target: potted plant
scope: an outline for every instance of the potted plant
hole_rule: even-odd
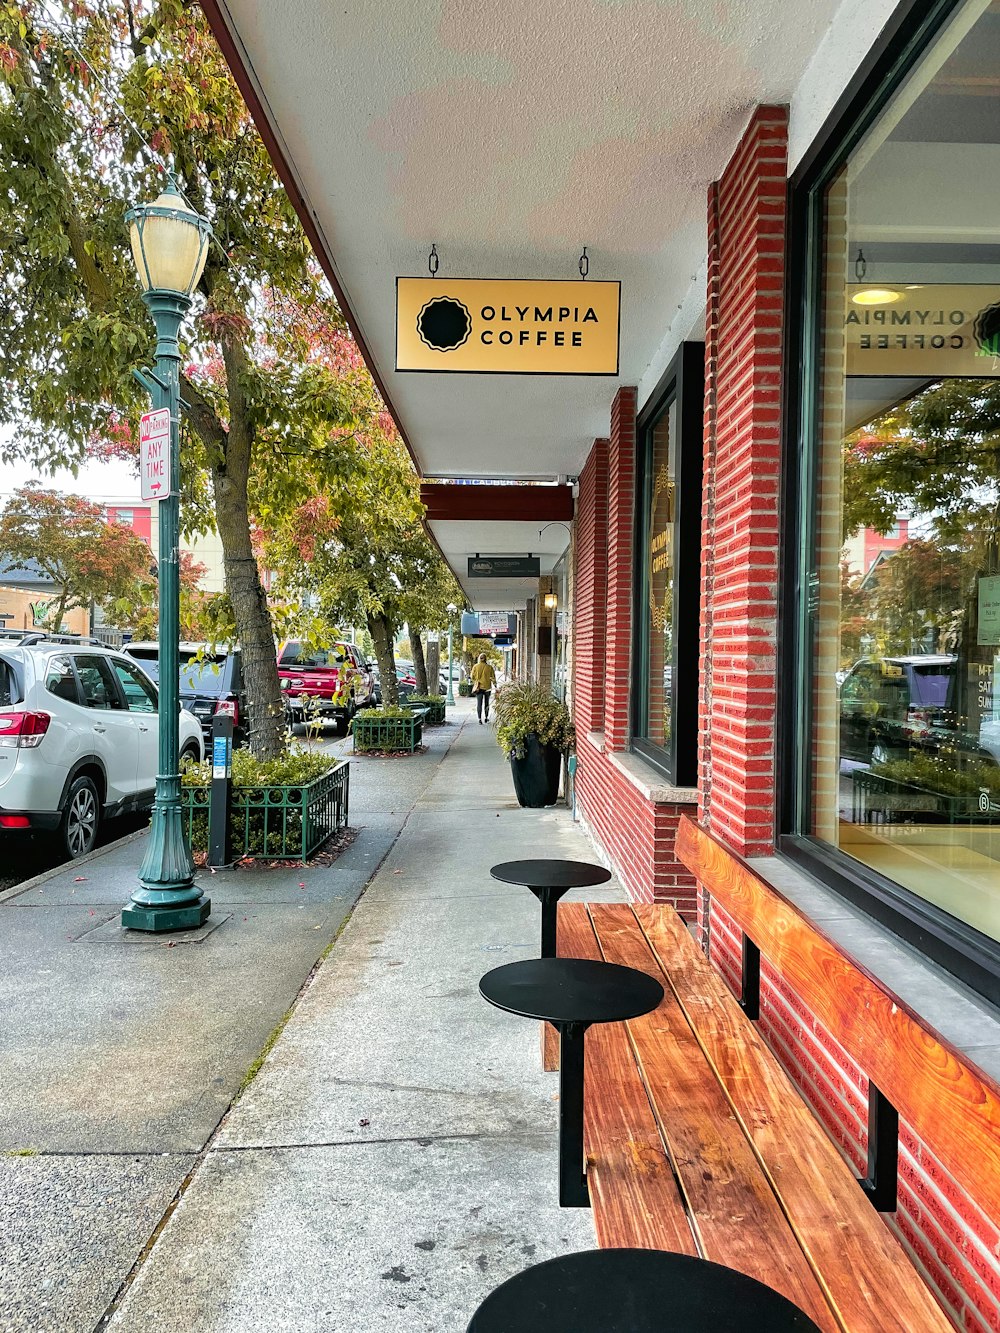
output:
[[[497,739],[504,753],[510,760],[515,791],[520,805],[534,809],[554,804],[558,797],[560,775],[563,758],[575,748],[575,732],[567,707],[545,687],[533,683],[514,682],[501,687],[496,696]]]

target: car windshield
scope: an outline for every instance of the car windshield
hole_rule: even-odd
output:
[[[949,707],[952,701],[951,697],[955,675],[955,664],[937,664],[932,666],[915,666],[913,670],[913,692],[916,697],[915,701],[922,705],[932,707]]]
[[[345,648],[340,645],[335,645],[328,649],[318,649],[306,650],[301,643],[290,643],[283,649],[280,660],[280,666],[302,669],[336,667],[343,664],[347,656]]]
[[[222,677],[222,668],[226,660],[225,656],[216,658],[210,657],[199,660],[192,660],[182,664],[180,670],[180,689],[185,690],[218,692]]]
[[[148,647],[127,647],[127,655],[140,664],[145,673],[153,682],[157,682],[159,665],[158,660],[159,650],[157,645],[152,645]]]

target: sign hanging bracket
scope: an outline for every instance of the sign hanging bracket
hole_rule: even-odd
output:
[[[152,396],[156,387],[165,392],[168,390],[168,385],[151,370],[133,368],[132,373],[137,382]]]
[[[587,247],[584,246],[578,263],[581,279],[585,281],[589,273],[590,262],[587,253]]]
[[[428,270],[431,277],[436,277],[440,265],[440,261],[436,247],[436,243],[432,243],[431,249],[428,258]]]

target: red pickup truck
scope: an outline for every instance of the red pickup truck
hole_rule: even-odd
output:
[[[323,649],[307,648],[301,641],[289,640],[280,645],[278,655],[278,673],[292,724],[302,722],[309,716],[334,719],[338,734],[345,734],[348,726],[358,709],[374,703],[374,679],[365,656],[355,644],[339,642]]]

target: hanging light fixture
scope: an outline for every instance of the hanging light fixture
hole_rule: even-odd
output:
[[[853,294],[851,298],[852,303],[864,306],[877,306],[891,304],[902,299],[902,293],[893,289],[873,286],[865,288]],[[867,262],[863,254],[863,250],[859,247],[855,263],[855,275],[858,282],[863,282],[867,271]]]

